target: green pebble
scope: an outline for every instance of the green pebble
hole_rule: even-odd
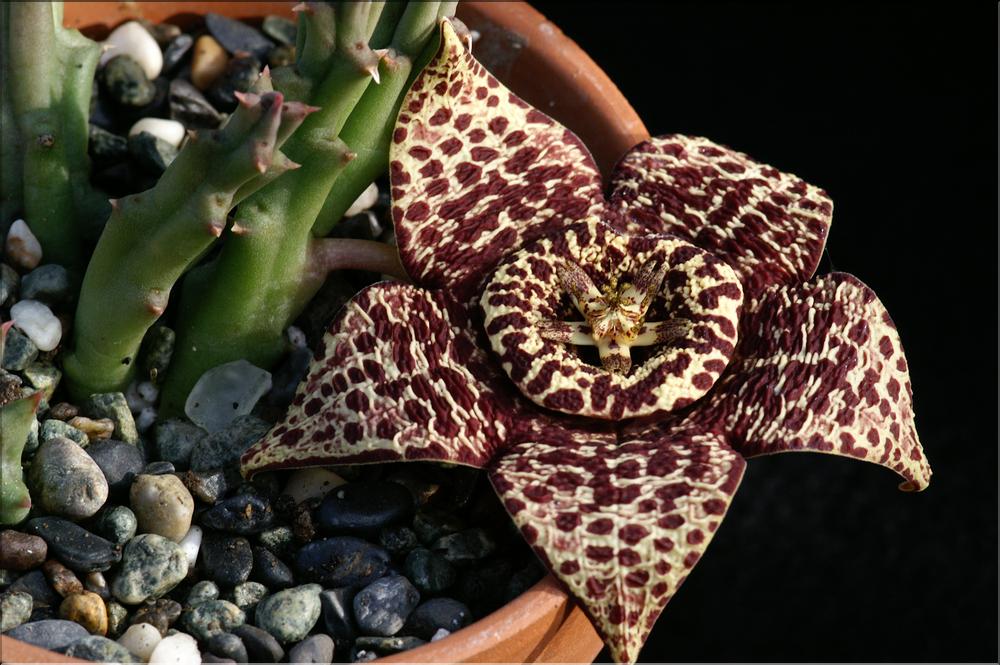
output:
[[[73,441],[82,447],[86,447],[89,443],[89,439],[85,433],[63,421],[52,419],[47,419],[42,423],[40,433],[40,443],[44,443],[52,439],[60,437],[67,438]]]
[[[107,96],[116,103],[123,106],[139,107],[144,106],[152,102],[156,94],[156,87],[147,77],[141,65],[128,55],[121,55],[113,58],[107,62],[99,74],[100,83]]]
[[[140,367],[150,381],[156,383],[164,374],[170,363],[175,345],[176,335],[172,329],[162,325],[151,327],[144,338],[140,351]]]
[[[23,375],[34,388],[43,391],[47,400],[49,399],[55,391],[62,377],[62,373],[57,367],[50,363],[42,362],[35,362],[27,366],[23,371]]]
[[[160,460],[171,462],[177,469],[184,470],[188,468],[192,452],[199,442],[208,435],[206,431],[193,424],[181,419],[169,419],[158,424],[155,429],[155,438]]]
[[[256,624],[281,642],[296,642],[305,638],[320,616],[321,606],[319,595],[323,588],[318,584],[308,584],[280,591],[266,598],[259,603],[256,610]]]
[[[33,419],[29,431],[28,437],[21,455],[27,456],[32,455],[39,447],[41,443],[40,438],[40,424],[37,419]]]
[[[188,572],[187,556],[182,548],[176,543],[156,534],[141,534],[130,540],[123,550],[121,567],[117,576],[112,583],[112,593],[121,603],[131,605],[138,604],[149,598],[158,598],[172,589],[185,578]]]
[[[88,661],[106,663],[140,663],[124,646],[112,640],[98,635],[89,635],[71,644],[65,651],[66,656]]]
[[[209,580],[202,580],[194,585],[189,591],[185,601],[187,606],[192,607],[204,602],[218,599],[220,591],[217,585],[213,582]]]
[[[294,534],[291,528],[286,526],[280,526],[261,532],[258,536],[258,540],[261,545],[280,558],[290,553],[294,544]]]
[[[100,512],[95,525],[95,530],[102,536],[116,545],[122,545],[133,538],[137,529],[137,518],[131,509],[125,506],[115,506]]]
[[[22,591],[13,591],[0,594],[0,632],[5,632],[26,622],[30,617],[33,607],[33,600],[31,595]]]
[[[268,595],[269,591],[267,587],[260,583],[251,581],[239,584],[234,587],[231,596],[232,602],[238,607],[246,612],[252,611],[255,606]]]
[[[0,266],[0,306],[4,305],[8,299],[12,299],[17,296],[20,280],[18,273],[9,265],[2,263]]]
[[[11,371],[22,371],[38,357],[39,350],[28,336],[13,326],[7,333],[4,346],[2,362],[2,368]]]
[[[108,635],[112,637],[117,638],[127,630],[128,626],[126,622],[128,615],[128,610],[123,606],[114,600],[106,601],[109,622],[108,631]]]
[[[228,632],[245,623],[245,614],[241,609],[229,601],[221,600],[210,600],[198,604],[183,616],[185,627],[190,634],[202,641],[206,641],[216,634]]]
[[[92,394],[86,402],[82,405],[81,409],[86,416],[95,419],[108,418],[115,423],[114,438],[134,445],[139,442],[139,437],[133,417],[124,395],[119,392],[116,393]]]

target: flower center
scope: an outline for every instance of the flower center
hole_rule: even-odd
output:
[[[543,320],[537,324],[543,338],[568,344],[596,346],[603,368],[617,374],[627,374],[632,366],[630,347],[657,345],[667,343],[682,336],[685,327],[683,322],[645,322],[646,314],[662,284],[668,265],[663,261],[651,260],[638,270],[634,282],[621,281],[623,274],[615,274],[602,290],[597,287],[583,268],[571,260],[565,259],[557,266],[557,274],[561,285],[585,320],[575,321]]]

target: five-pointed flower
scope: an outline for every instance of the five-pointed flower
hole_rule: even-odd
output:
[[[647,140],[628,153],[613,172],[610,198],[605,199],[595,164],[577,136],[506,90],[475,61],[446,23],[441,49],[403,100],[390,152],[393,214],[400,257],[414,284],[380,283],[361,291],[334,321],[286,418],[242,458],[245,474],[266,469],[397,460],[434,460],[485,468],[504,505],[538,556],[584,607],[618,661],[634,661],[653,623],[704,551],[741,480],[746,457],[788,451],[817,451],[876,462],[904,476],[903,489],[923,489],[931,476],[914,428],[907,367],[895,327],[874,293],[854,277],[837,272],[812,280],[829,228],[832,205],[823,190],[700,137],[669,136]]]

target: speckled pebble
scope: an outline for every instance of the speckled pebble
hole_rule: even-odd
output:
[[[75,642],[64,652],[68,657],[95,662],[112,663],[136,663],[140,662],[124,647],[116,642],[100,635],[91,635]]]
[[[158,597],[171,589],[184,579],[188,571],[186,556],[182,548],[171,540],[155,534],[142,534],[134,538],[126,545],[122,558],[121,570],[112,585],[112,593],[121,602],[127,604],[137,604],[148,598]]]
[[[128,610],[122,605],[114,600],[109,600],[105,602],[108,612],[108,636],[116,638],[126,630],[127,626]]]
[[[85,433],[66,422],[50,418],[45,420],[42,424],[40,429],[39,436],[40,442],[43,443],[55,439],[63,438],[71,440],[80,447],[84,447],[89,445],[89,439]]]
[[[183,625],[190,634],[201,640],[206,640],[219,633],[230,632],[235,628],[244,624],[245,620],[245,613],[233,603],[223,600],[210,600],[198,604],[183,615]]]
[[[403,566],[403,570],[407,576],[422,593],[437,594],[453,586],[457,579],[457,572],[449,562],[440,555],[423,548],[416,548],[407,555]]]
[[[22,371],[27,367],[38,357],[39,349],[27,335],[17,328],[12,328],[8,331],[5,341],[2,360],[3,369],[11,371]]]
[[[419,603],[420,593],[404,576],[394,575],[377,580],[358,592],[353,601],[354,612],[358,627],[364,634],[380,636],[391,636],[398,632],[404,625],[409,615]]]
[[[258,582],[248,581],[235,586],[232,591],[231,596],[232,602],[249,616],[253,613],[259,603],[268,596],[269,592],[268,588],[264,585]]]
[[[281,642],[295,642],[305,638],[319,618],[321,610],[319,595],[323,588],[317,584],[308,584],[277,592],[259,603],[256,612],[256,624]]]
[[[270,428],[270,423],[250,414],[238,417],[226,426],[202,440],[193,450],[190,461],[190,469],[197,471],[206,471],[223,468],[238,464],[240,458],[247,449],[265,435]]]
[[[130,444],[137,444],[139,440],[133,417],[123,394],[119,392],[92,395],[81,406],[85,415],[92,418],[110,418],[115,424],[114,438]]]
[[[220,591],[218,586],[213,582],[209,580],[203,580],[196,583],[189,591],[185,601],[186,605],[191,607],[205,601],[218,599]]]
[[[289,663],[310,663],[327,665],[333,661],[335,642],[326,634],[316,634],[308,637],[291,648],[289,652]]]
[[[126,506],[114,506],[100,513],[94,526],[95,530],[106,539],[115,544],[122,545],[133,537],[137,530],[137,520],[133,512]]]
[[[56,619],[49,619],[22,624],[5,633],[6,636],[15,639],[50,650],[61,651],[77,640],[88,636],[87,630],[82,626],[72,621]]]
[[[26,622],[32,613],[33,605],[33,599],[29,593],[18,591],[8,591],[0,595],[0,632],[5,632]]]
[[[208,434],[204,430],[186,421],[179,419],[171,419],[158,423],[155,428],[155,438],[160,459],[172,462],[177,469],[184,470],[188,468],[192,452],[197,445]]]
[[[77,520],[92,516],[103,506],[109,495],[109,486],[101,469],[94,461],[77,443],[65,438],[57,437],[43,442],[36,453],[26,479],[35,504],[49,513]]]

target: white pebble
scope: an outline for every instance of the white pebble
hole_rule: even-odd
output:
[[[144,662],[148,661],[155,648],[162,640],[162,636],[156,627],[147,623],[132,624],[117,641],[121,645],[137,658]]]
[[[42,258],[42,248],[39,242],[27,224],[23,219],[17,219],[12,224],[6,238],[5,249],[7,256],[14,265],[24,271],[32,270],[39,265]]]
[[[51,351],[57,347],[61,339],[62,327],[60,322],[47,305],[35,300],[21,300],[10,309],[11,318],[16,326],[27,335],[40,351]]]
[[[158,415],[157,411],[152,405],[141,409],[135,419],[136,427],[139,432],[146,432],[155,422]]]
[[[303,348],[307,346],[307,341],[305,333],[299,328],[295,326],[291,326],[286,329],[286,336],[293,347],[298,348]]]
[[[148,133],[168,143],[178,149],[185,136],[186,131],[184,125],[177,121],[167,119],[147,117],[139,120],[131,127],[128,133],[129,137],[144,132]]]
[[[159,389],[150,381],[142,381],[135,387],[138,394],[143,400],[149,404],[153,404],[157,401]]]
[[[435,642],[440,640],[450,635],[450,631],[444,628],[439,628],[430,639],[431,642]]]
[[[152,664],[175,665],[201,665],[201,655],[197,643],[193,637],[184,633],[177,633],[161,640],[151,654],[148,662]]]
[[[99,63],[101,67],[111,59],[120,55],[128,55],[140,64],[148,79],[153,80],[160,74],[163,66],[163,57],[159,46],[150,33],[137,22],[131,21],[120,26],[112,32],[104,42],[105,49],[101,56]]]
[[[211,433],[221,430],[238,417],[250,413],[260,398],[271,389],[272,382],[270,373],[244,360],[238,360],[212,368],[203,374],[192,389],[185,403],[185,413],[192,422]]]
[[[308,468],[295,471],[290,475],[284,489],[284,494],[288,494],[295,500],[296,504],[311,498],[322,498],[332,489],[347,483],[344,479],[329,469],[319,468]]]
[[[372,182],[347,210],[344,217],[358,214],[373,206],[377,202],[379,192],[376,184]]]
[[[188,532],[179,543],[187,558],[188,562],[189,568],[194,568],[200,548],[203,533],[201,528],[196,525],[192,525]]]

